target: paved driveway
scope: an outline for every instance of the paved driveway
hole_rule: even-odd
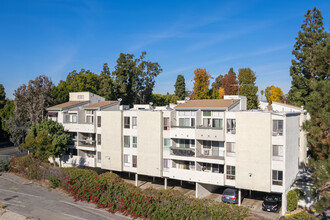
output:
[[[74,202],[73,198],[64,193],[60,192],[57,190],[48,189],[39,185],[40,184],[33,183],[24,179],[8,173],[3,173],[0,177],[0,203],[5,205],[8,210],[22,215],[36,219],[44,220],[70,220],[74,219],[83,220],[102,220],[106,219],[111,220],[125,220],[130,218],[117,214],[112,214],[103,209],[97,209],[94,204],[83,202]]]

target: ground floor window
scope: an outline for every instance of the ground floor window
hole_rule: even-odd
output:
[[[163,170],[167,172],[169,171],[170,167],[170,159],[163,159]]]
[[[130,166],[129,155],[125,154],[124,155],[124,165],[125,167],[129,167]]]
[[[283,171],[273,170],[272,173],[272,184],[274,185],[278,185],[282,186],[283,184]]]
[[[132,165],[135,169],[137,166],[137,157],[138,156],[134,155],[132,157],[132,163],[133,161]]]
[[[235,180],[235,166],[228,166],[227,164],[226,171],[226,179]]]

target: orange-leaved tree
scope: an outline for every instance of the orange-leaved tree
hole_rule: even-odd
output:
[[[220,87],[222,88],[219,88],[219,99],[223,99],[225,94],[225,92],[224,88]]]
[[[274,101],[279,101],[283,100],[284,96],[283,92],[279,87],[275,87],[273,84],[272,86],[268,86],[265,91],[265,95],[268,103],[271,104],[273,100]]]
[[[195,99],[208,99],[210,98],[209,93],[209,88],[210,80],[211,76],[207,73],[206,69],[198,68],[194,71],[195,77],[194,77],[193,96],[191,96]]]

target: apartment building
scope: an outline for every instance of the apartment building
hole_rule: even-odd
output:
[[[70,93],[70,101],[47,109],[49,117],[61,123],[71,136],[68,154],[61,158],[61,165],[66,166],[76,166],[81,165],[115,171],[134,173],[137,185],[138,175],[145,175],[164,179],[164,187],[167,188],[167,179],[174,179],[196,183],[196,197],[203,197],[223,186],[238,188],[240,197],[241,190],[259,191],[282,194],[282,214],[286,210],[286,194],[290,188],[298,172],[299,158],[306,150],[299,146],[301,142],[300,121],[301,111],[246,110],[246,96],[227,96],[220,100],[186,100],[177,105],[158,107],[150,105],[135,105],[131,108],[121,105],[119,101],[106,101],[102,98],[91,93]]]

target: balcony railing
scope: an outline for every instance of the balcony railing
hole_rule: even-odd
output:
[[[170,154],[172,155],[179,156],[187,156],[191,157],[195,155],[195,149],[189,148],[172,147],[171,147],[170,146],[171,152]]]
[[[171,125],[172,128],[191,128],[189,129],[193,128],[196,128],[196,126],[189,126],[175,125]]]
[[[196,127],[199,129],[210,129],[219,130],[223,130],[223,128],[209,126],[199,125]]]
[[[273,161],[283,161],[283,156],[274,156],[273,154],[273,158],[272,156]]]
[[[283,130],[277,130],[273,131],[272,135],[275,136],[283,136]]]

